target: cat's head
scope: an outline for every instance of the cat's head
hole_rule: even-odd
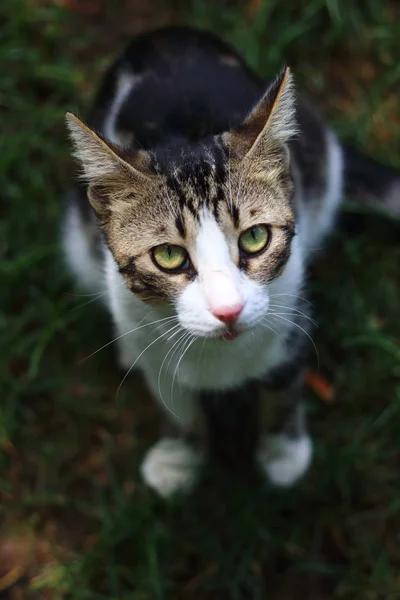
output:
[[[163,148],[150,152],[126,150],[111,143],[96,134],[71,114],[67,116],[70,132],[88,184],[88,197],[101,225],[109,247],[119,268],[132,292],[145,301],[173,303],[181,325],[195,335],[207,337],[233,337],[262,321],[268,310],[270,285],[284,274],[290,256],[295,223],[292,201],[293,187],[287,143],[295,132],[294,95],[290,72],[287,68],[269,88],[264,96],[240,126],[191,146]]]

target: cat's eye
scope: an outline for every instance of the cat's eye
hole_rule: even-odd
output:
[[[250,228],[245,231],[240,235],[239,240],[239,248],[246,254],[251,255],[256,254],[260,252],[267,246],[270,236],[268,227],[264,225],[258,225]]]
[[[170,271],[175,271],[184,267],[188,261],[188,255],[185,249],[177,245],[163,244],[154,248],[152,252],[155,263],[161,268]]]

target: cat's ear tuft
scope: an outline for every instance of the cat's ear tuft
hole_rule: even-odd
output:
[[[146,178],[146,173],[139,169],[144,167],[146,162],[143,156],[138,156],[146,153],[140,152],[132,153],[128,160],[125,151],[96,133],[77,117],[71,113],[66,112],[66,121],[70,136],[74,145],[74,154],[82,166],[83,172],[83,177],[88,183],[113,173],[119,172],[131,176]]]
[[[253,109],[243,123],[224,135],[225,141],[238,157],[242,157],[274,148],[284,146],[297,132],[295,104],[296,100],[292,74],[289,68],[285,67],[276,79],[271,83],[263,97]]]

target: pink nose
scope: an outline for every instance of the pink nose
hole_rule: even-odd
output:
[[[216,308],[211,311],[214,316],[221,321],[229,325],[234,323],[239,316],[243,309],[243,305],[241,304],[231,306],[227,307],[222,307]]]

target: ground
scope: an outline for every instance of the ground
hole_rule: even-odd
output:
[[[133,381],[115,398],[120,378],[112,345],[86,361],[82,360],[111,338],[107,317],[92,298],[79,296],[65,271],[59,251],[59,232],[64,190],[73,171],[62,117],[67,109],[84,114],[104,66],[133,32],[164,23],[184,22],[214,29],[240,48],[260,74],[273,75],[285,60],[293,66],[297,83],[323,109],[338,132],[373,155],[399,167],[400,126],[399,5],[394,1],[302,0],[293,5],[275,0],[162,2],[75,0],[14,0],[0,5],[2,27],[0,96],[2,120],[0,179],[2,219],[0,223],[0,382],[0,598],[119,600],[328,600],[394,600],[400,598],[400,424],[399,225],[386,219],[353,212],[352,207],[313,270],[313,301],[319,326],[315,335],[320,367],[311,350],[308,405],[316,452],[314,464],[304,481],[292,491],[267,490],[257,483],[233,483],[223,476],[191,497],[164,504],[142,485],[138,476],[139,459],[158,433],[158,414],[141,381]]]

